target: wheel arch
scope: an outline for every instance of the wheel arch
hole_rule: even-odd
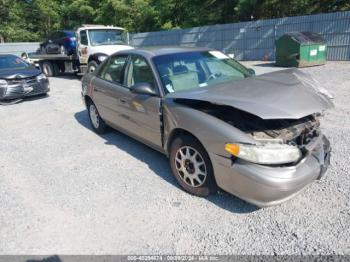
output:
[[[176,128],[171,131],[171,132],[168,136],[166,140],[165,146],[166,146],[165,150],[168,157],[170,155],[170,151],[171,143],[178,137],[183,135],[187,135],[192,137],[198,141],[205,150],[205,148],[203,144],[194,134],[189,131],[182,128]]]
[[[89,95],[84,95],[84,98],[85,106],[88,108],[89,103],[94,103],[92,99]]]
[[[107,54],[103,53],[98,52],[100,53],[95,53],[90,55],[88,59],[88,63],[92,61],[94,61],[99,65],[101,63],[98,58],[100,56],[108,56]]]
[[[200,145],[205,151],[209,159],[210,163],[212,167],[213,173],[213,182],[216,189],[217,185],[216,177],[212,160],[208,151],[204,145],[200,140],[199,138],[189,131],[182,128],[175,128],[170,133],[166,142],[166,153],[168,157],[170,157],[170,153],[171,147],[172,142],[177,138],[181,136],[189,136],[196,140],[196,142],[200,144]]]

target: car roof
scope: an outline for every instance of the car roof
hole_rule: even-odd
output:
[[[191,52],[202,52],[214,50],[206,47],[162,47],[156,46],[158,47],[146,47],[138,48],[127,50],[116,52],[119,54],[132,54],[141,55],[148,58],[152,58],[157,56],[173,54]]]

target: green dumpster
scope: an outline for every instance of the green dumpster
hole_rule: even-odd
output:
[[[324,38],[318,34],[310,32],[291,32],[285,34],[279,38],[276,42],[276,65],[286,67],[305,67],[309,66],[322,65],[326,63],[326,44]]]

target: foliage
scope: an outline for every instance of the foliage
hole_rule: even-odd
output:
[[[243,21],[248,21],[254,19],[262,19],[329,12],[350,10],[350,0],[0,0],[0,40],[11,41],[35,41],[43,39],[52,32],[59,29],[72,29],[84,23],[95,23],[122,26],[133,32],[155,31],[155,30],[179,28]]]

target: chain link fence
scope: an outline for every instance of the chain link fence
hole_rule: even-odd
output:
[[[275,60],[275,40],[285,33],[295,31],[311,31],[321,34],[326,40],[328,46],[327,55],[327,60],[350,60],[350,11],[348,12],[342,12],[313,15],[254,21],[228,24],[179,29],[174,30],[131,34],[131,45],[136,47],[155,46],[176,46],[199,47],[208,47],[224,51],[226,53],[233,53],[238,60]],[[0,45],[0,53],[10,53],[19,55],[23,52],[35,52],[40,43],[4,43]]]
[[[224,51],[226,53],[233,53],[238,60],[275,60],[275,40],[285,33],[295,31],[311,31],[321,34],[326,40],[328,47],[327,60],[350,60],[350,12],[338,12],[333,13],[303,16],[264,20],[218,25],[163,31],[131,34],[131,44],[136,47],[153,46],[173,46],[175,45],[193,47],[208,47]]]

